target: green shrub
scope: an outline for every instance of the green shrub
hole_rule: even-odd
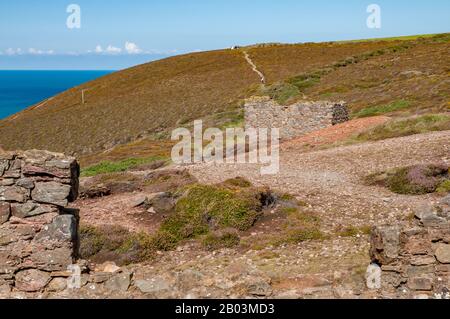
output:
[[[271,98],[275,100],[278,104],[283,105],[288,104],[292,100],[300,95],[300,91],[297,87],[293,85],[288,83],[280,82],[281,83],[276,83],[270,86],[263,89],[262,92],[264,95],[268,95]]]
[[[449,179],[448,166],[444,164],[429,164],[427,165],[417,165],[395,169],[384,172],[372,174],[365,178],[365,182],[369,185],[375,185],[387,187],[394,193],[409,195],[421,195],[435,192],[441,187],[445,188]]]
[[[417,134],[421,134],[434,131],[441,131],[450,130],[450,115],[440,114],[433,114],[429,115],[425,115],[408,119],[397,120],[393,120],[360,134],[356,138],[357,140],[364,141],[372,140],[374,141]]]
[[[105,161],[93,166],[81,170],[81,176],[86,177],[95,176],[101,174],[113,173],[126,171],[131,168],[137,167],[137,166],[163,160],[163,157],[156,157],[140,158],[132,158],[116,162]]]
[[[268,191],[247,187],[231,189],[221,185],[212,186],[196,184],[188,187],[179,199],[176,206],[175,212],[166,219],[161,225],[159,235],[159,242],[163,241],[166,246],[170,248],[183,240],[209,234],[212,229],[219,229],[232,228],[238,230],[245,231],[252,227],[260,215],[263,207],[271,195]],[[167,243],[166,237],[170,238]]]
[[[436,192],[441,193],[446,193],[450,192],[450,179],[446,179],[448,180],[443,181],[439,186],[436,191]]]
[[[87,226],[80,227],[80,232],[79,236],[80,242],[80,257],[84,259],[89,259],[99,263],[107,261],[113,261],[120,265],[124,265],[141,262],[152,257],[155,250],[153,238],[146,234],[140,233],[133,233],[120,226],[112,226],[107,225],[99,227]]]
[[[240,244],[240,238],[237,232],[233,229],[227,229],[222,231],[210,233],[203,239],[202,243],[205,248],[212,251],[225,248],[232,248]]]
[[[364,109],[355,114],[354,116],[358,118],[364,117],[368,117],[372,116],[381,115],[409,108],[411,104],[411,102],[404,100],[398,100],[400,101],[396,101],[389,104],[381,105],[370,107]]]

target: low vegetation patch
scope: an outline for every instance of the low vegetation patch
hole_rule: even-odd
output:
[[[123,160],[117,162],[105,161],[93,166],[87,167],[89,168],[82,169],[81,176],[86,177],[94,176],[102,174],[122,172],[135,168],[141,165],[147,165],[153,163],[159,163],[164,159],[160,157],[149,157],[147,158],[131,158]]]
[[[357,118],[358,118],[374,116],[386,114],[391,113],[409,108],[411,106],[411,102],[404,100],[400,100],[387,104],[374,106],[366,108],[358,112],[353,116]]]
[[[394,193],[410,195],[421,195],[436,192],[438,189],[443,190],[450,180],[449,173],[449,166],[442,164],[430,164],[428,165],[418,165],[407,167],[370,175],[366,178],[366,182],[370,185],[380,185],[388,188]]]
[[[359,235],[367,235],[371,233],[373,227],[369,226],[356,227],[354,226],[347,226],[349,227],[341,228],[336,230],[336,234],[340,237],[355,237]]]
[[[393,120],[358,135],[356,139],[360,141],[374,141],[386,139],[425,133],[429,132],[450,130],[450,115],[440,114],[430,114],[407,119]]]
[[[120,265],[126,265],[141,262],[149,258],[153,254],[154,250],[152,244],[152,238],[148,235],[141,233],[133,233],[122,227],[118,226],[111,226],[107,225],[99,227],[81,225],[80,230],[80,257],[84,259],[88,259],[95,262],[100,263],[107,261],[113,261]]]
[[[252,227],[261,214],[262,210],[272,196],[270,191],[245,186],[243,187],[236,187],[235,183],[232,187],[227,187],[227,182],[221,185],[205,185],[197,184],[189,186],[185,189],[177,202],[175,212],[162,223],[159,234],[161,238],[164,237],[168,238],[169,246],[165,240],[161,249],[170,248],[185,239],[195,238],[201,235],[209,235],[211,231],[229,228],[244,231]]]
[[[225,248],[232,248],[240,244],[240,238],[238,232],[234,229],[225,229],[225,230],[213,232],[206,235],[202,241],[203,246],[208,250],[212,251]]]
[[[261,234],[243,242],[243,245],[252,249],[259,250],[269,246],[280,246],[290,244],[296,244],[307,241],[318,240],[324,240],[328,238],[320,229],[321,220],[317,214],[313,212],[304,210],[300,207],[296,206],[294,202],[291,202],[292,206],[283,206],[279,208],[277,213],[284,217],[284,219],[274,231],[273,233]]]

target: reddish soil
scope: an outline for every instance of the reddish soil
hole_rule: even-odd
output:
[[[282,148],[288,150],[300,146],[311,146],[311,147],[335,143],[342,141],[356,134],[363,132],[369,128],[377,126],[387,122],[391,118],[384,116],[374,116],[376,117],[371,117],[352,120],[345,123],[336,125],[322,130],[316,131],[306,135],[287,141],[282,144]]]

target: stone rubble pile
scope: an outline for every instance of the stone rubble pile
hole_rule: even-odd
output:
[[[395,298],[450,298],[450,194],[436,206],[426,205],[416,211],[413,225],[377,227],[373,232],[371,238],[371,255],[372,263],[369,267],[367,275],[367,284],[370,289],[377,289],[385,296]]]
[[[12,289],[27,292],[34,292],[43,290],[46,286],[55,284],[61,275],[66,276],[68,266],[74,263],[77,253],[78,227],[79,219],[77,211],[67,208],[68,203],[73,201],[78,197],[79,174],[79,166],[75,158],[45,151],[32,150],[23,152],[0,152],[0,288],[5,289]]]

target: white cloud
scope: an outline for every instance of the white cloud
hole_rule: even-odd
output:
[[[9,56],[15,55],[19,55],[23,54],[23,52],[21,48],[13,49],[15,48],[8,48],[5,52],[6,55],[11,55]]]
[[[129,42],[127,41],[125,44],[125,50],[126,50],[128,54],[139,54],[143,52],[135,43]]]
[[[101,46],[102,45],[97,45],[95,49],[95,53],[102,53],[103,51],[103,50]]]
[[[110,45],[106,48],[105,52],[111,54],[120,54],[122,51],[122,49],[117,47],[115,47],[111,45]]]
[[[29,54],[34,55],[53,55],[55,53],[54,50],[50,50],[44,51],[46,50],[41,50],[33,48],[29,48],[28,51]]]

